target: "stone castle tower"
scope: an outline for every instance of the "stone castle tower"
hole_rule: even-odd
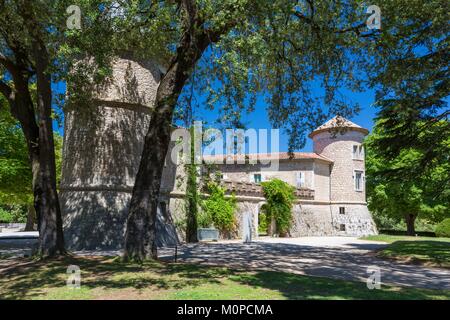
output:
[[[65,117],[62,174],[60,197],[66,244],[72,250],[111,248],[120,248],[123,244],[128,205],[138,168],[145,135],[150,121],[151,113],[161,75],[161,71],[153,63],[137,61],[131,58],[117,58],[113,64],[111,81],[97,91],[91,109],[82,111],[75,109],[66,112]],[[161,190],[173,188],[175,170],[167,168]],[[163,229],[167,227],[166,220],[167,216],[163,210],[159,215],[158,228]],[[162,238],[175,239],[170,226],[165,232],[159,232]]]
[[[330,159],[333,161],[330,171],[329,191],[331,216],[333,226],[335,231],[355,235],[376,233],[375,225],[367,207],[366,200],[365,177],[365,164],[364,149],[362,145],[364,137],[368,134],[368,130],[359,126],[352,122],[340,116],[336,116],[312,132],[309,136],[313,141],[313,151],[318,154]]]

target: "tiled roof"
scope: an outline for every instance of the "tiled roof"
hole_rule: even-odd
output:
[[[346,128],[350,128],[353,130],[359,131],[365,134],[368,134],[368,130],[348,120],[340,116],[335,116],[335,117],[331,119],[322,125],[317,128],[312,132],[309,135],[310,138],[319,133],[326,131],[338,130]]]
[[[279,153],[273,153],[251,154],[245,154],[246,159],[251,158],[259,160],[268,160],[272,159],[283,160],[288,160],[309,159],[316,159],[331,163],[334,161],[326,157],[320,155],[316,153],[295,152],[291,154],[285,152],[281,152]],[[235,155],[213,155],[211,156],[203,156],[204,160],[209,161],[218,161],[216,162],[224,161],[231,158],[235,163],[235,160],[239,158]]]

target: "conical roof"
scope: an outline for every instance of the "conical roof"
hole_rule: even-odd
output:
[[[368,130],[360,126],[341,116],[338,115],[336,116],[317,128],[312,132],[309,135],[310,139],[311,138],[317,134],[322,132],[329,131],[336,131],[348,129],[361,132],[366,135],[370,132]]]

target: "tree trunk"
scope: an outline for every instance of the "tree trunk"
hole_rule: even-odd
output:
[[[34,224],[35,226],[36,220],[36,211],[34,207],[34,205],[28,205],[27,208],[27,219],[25,229],[25,231],[34,231],[35,229]]]
[[[166,100],[157,99],[158,105],[150,121],[150,126],[145,138],[144,147],[132,194],[126,227],[125,242],[124,259],[129,260],[140,261],[151,258],[157,259],[156,235],[155,233],[157,208],[160,188],[160,184],[165,158],[170,140],[170,127],[173,111],[171,107],[165,103]],[[161,91],[162,82],[157,92]]]
[[[202,18],[198,16],[196,1],[190,0],[181,0],[183,27],[183,34],[176,51],[175,57],[171,60],[168,70],[162,79],[158,88],[155,103],[155,107],[145,139],[143,151],[131,198],[126,228],[125,241],[124,260],[141,260],[149,258],[157,259],[157,253],[155,227],[158,201],[160,189],[160,184],[165,158],[170,141],[170,133],[174,109],[177,103],[178,97],[198,60],[210,44],[219,41],[220,37],[231,29],[237,22],[233,18],[232,23],[224,25],[220,29],[213,31],[207,29]]]
[[[170,141],[171,128],[174,109],[183,87],[197,61],[211,42],[207,35],[203,33],[197,37],[193,37],[194,28],[185,33],[177,50],[177,54],[161,81],[157,91],[155,106],[145,140],[139,167],[134,186],[126,226],[124,260],[141,261],[147,259],[157,259],[156,232],[155,228],[160,185],[164,163]]]
[[[407,235],[411,236],[415,236],[415,221],[417,216],[413,214],[406,214],[405,216],[405,220],[407,227]]]
[[[37,91],[37,109],[39,133],[39,148],[40,146],[39,158],[40,170],[39,183],[42,191],[39,212],[39,239],[38,254],[42,256],[54,256],[65,253],[61,213],[56,184],[56,171],[54,141],[51,113],[52,94],[51,87],[51,76],[48,70],[49,64],[49,60],[47,51],[43,44],[35,40],[33,44],[36,67]]]

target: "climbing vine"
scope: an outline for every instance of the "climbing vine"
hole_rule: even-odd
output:
[[[201,226],[209,226],[213,225],[223,233],[233,232],[236,226],[235,215],[235,210],[237,206],[235,196],[226,197],[225,193],[225,189],[216,183],[212,182],[208,182],[207,188],[209,195],[206,199],[202,201],[202,213],[199,220]]]
[[[190,160],[185,166],[186,171],[187,175],[186,190],[186,241],[189,243],[198,241],[197,235],[198,221],[198,213],[199,195],[198,188],[199,170],[200,166],[196,165],[194,159],[195,155],[194,150],[195,132],[192,126],[190,129],[191,142],[190,155],[189,153]]]
[[[295,199],[294,188],[287,183],[279,179],[274,179],[261,183],[263,192],[267,202],[262,209],[264,211],[267,224],[267,226],[271,226],[272,219],[275,221],[276,233],[281,236],[286,236],[291,226],[292,220],[292,212],[293,202]]]

